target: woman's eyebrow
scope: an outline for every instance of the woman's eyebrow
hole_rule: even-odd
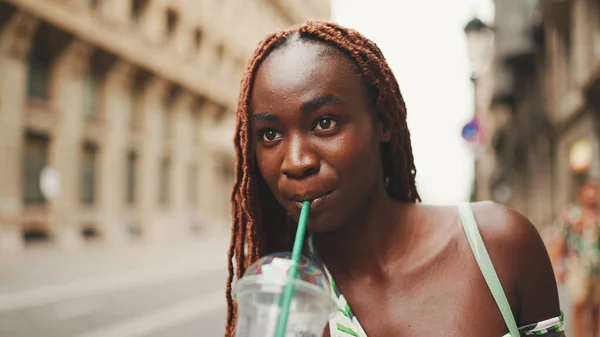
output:
[[[270,123],[277,122],[280,120],[279,119],[274,113],[270,112],[261,112],[263,113],[259,113],[252,116],[252,124],[265,123]]]
[[[340,97],[330,94],[312,99],[303,104],[301,110],[303,114],[308,114],[324,106],[330,105],[334,105],[343,103],[343,101]]]

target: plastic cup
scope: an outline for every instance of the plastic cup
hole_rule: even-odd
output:
[[[307,258],[302,257],[298,265],[298,274],[296,279],[289,278],[289,270],[293,263],[290,253],[279,253],[266,256],[260,259],[248,268],[243,277],[236,283],[233,294],[238,304],[238,319],[235,337],[274,337],[281,309],[282,294],[287,283],[292,281],[296,288],[291,302],[285,337],[321,337],[329,317],[335,309],[335,303],[331,295],[329,282],[319,267]]]

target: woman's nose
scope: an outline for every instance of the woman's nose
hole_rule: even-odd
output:
[[[306,140],[301,137],[296,136],[288,139],[288,146],[281,168],[283,174],[290,179],[301,179],[310,176],[319,172],[320,166],[320,162],[317,154],[312,151],[311,147],[307,140]]]

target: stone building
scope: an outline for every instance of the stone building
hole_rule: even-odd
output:
[[[490,113],[489,147],[492,157],[490,169],[483,173],[487,180],[477,178],[478,187],[488,194],[477,194],[477,198],[489,196],[522,212],[540,227],[551,224],[560,208],[573,199],[576,186],[586,173],[598,176],[600,172],[598,139],[600,107],[600,4],[597,0],[503,0],[497,2],[494,26],[495,44],[493,84],[487,106]],[[479,163],[490,162],[487,158],[479,158]]]
[[[233,122],[240,81],[246,62],[259,40],[269,32],[311,19],[327,19],[330,15],[329,0],[252,0],[0,0],[0,251],[20,251],[29,238],[46,237],[63,248],[78,247],[90,236],[110,242],[124,242],[137,236],[145,240],[167,240],[200,231],[227,230],[230,216],[229,197],[233,173]]]

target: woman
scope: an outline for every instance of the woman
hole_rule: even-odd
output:
[[[308,224],[311,246],[307,253],[320,262],[331,278],[339,311],[330,321],[325,336],[503,336],[508,328],[474,258],[462,226],[457,208],[420,205],[415,182],[416,173],[406,121],[405,105],[396,80],[378,47],[360,34],[332,23],[309,22],[299,28],[270,35],[257,47],[242,84],[237,119],[235,144],[238,155],[232,199],[234,217],[229,258],[229,277],[227,285],[228,315],[226,336],[234,336],[236,309],[231,297],[231,285],[234,275],[239,279],[249,264],[265,254],[290,250],[302,200],[313,200]],[[495,203],[474,203],[472,210],[509,303],[508,312],[522,328],[521,335],[563,336],[555,279],[545,248],[537,232],[526,218]]]

